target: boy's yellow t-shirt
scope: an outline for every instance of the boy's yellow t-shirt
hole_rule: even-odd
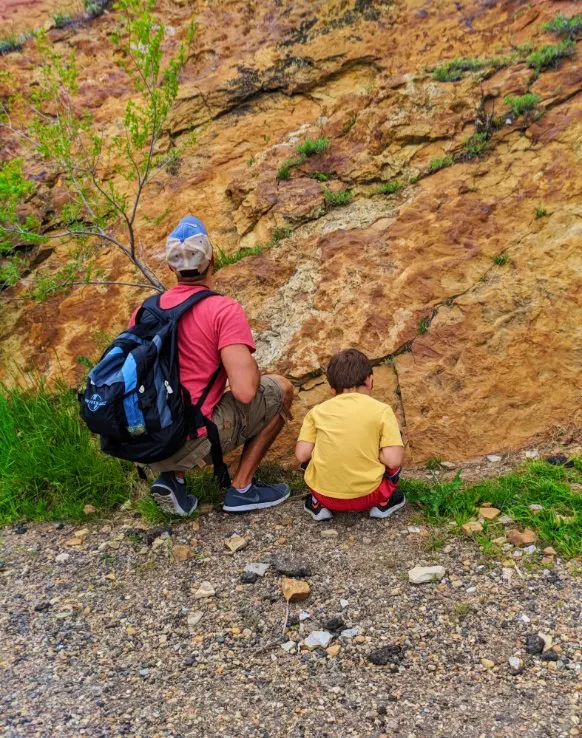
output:
[[[356,498],[372,493],[380,484],[386,467],[378,459],[380,447],[403,445],[397,420],[390,407],[366,394],[353,392],[340,394],[312,408],[305,416],[298,440],[315,444],[310,462],[305,473],[305,481],[311,489],[325,496],[346,499]]]

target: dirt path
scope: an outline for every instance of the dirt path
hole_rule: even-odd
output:
[[[7,737],[139,736],[144,738],[318,736],[577,736],[575,688],[582,655],[576,642],[581,594],[573,566],[558,560],[552,571],[539,564],[539,553],[521,559],[520,572],[502,573],[503,560],[483,557],[475,543],[424,527],[410,508],[388,522],[347,515],[332,521],[337,537],[322,537],[322,527],[304,518],[297,499],[280,508],[240,518],[211,512],[198,522],[175,525],[169,538],[135,528],[141,523],[129,513],[109,523],[91,523],[81,545],[67,546],[75,528],[43,524],[2,530],[0,586],[1,679],[0,722]],[[290,607],[289,628],[283,637],[285,608],[277,565],[294,560],[308,567],[311,597]],[[357,628],[357,634],[334,637],[341,650],[334,658],[323,650],[286,652],[281,644],[304,639],[310,630]],[[407,571],[417,564],[441,564],[448,570],[442,582],[415,586],[408,582]],[[552,649],[542,656],[525,653],[526,636],[540,632],[553,638]],[[241,583],[244,564],[262,561],[272,565],[255,583]],[[229,555],[223,540],[235,532],[250,539],[247,548]],[[195,557],[175,562],[169,550],[177,544],[189,544]],[[369,654],[390,645],[386,666],[371,664]],[[194,596],[202,581],[209,581],[217,594],[197,601]],[[523,661],[523,673],[513,675],[508,660],[513,655]],[[311,616],[297,624],[302,610]]]

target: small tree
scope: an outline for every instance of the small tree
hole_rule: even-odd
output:
[[[28,247],[51,239],[65,240],[70,244],[69,257],[62,268],[36,280],[31,296],[41,298],[74,284],[126,284],[163,289],[163,285],[144,259],[137,226],[137,217],[143,192],[155,169],[174,162],[177,151],[159,155],[157,147],[166,121],[178,93],[179,81],[195,31],[194,21],[189,25],[186,36],[172,56],[165,59],[162,49],[166,29],[153,15],[155,0],[118,0],[115,6],[119,16],[119,26],[112,36],[115,62],[125,71],[132,94],[114,133],[97,129],[91,115],[80,108],[76,100],[78,89],[78,73],[74,51],[66,58],[57,52],[44,33],[35,41],[42,61],[39,83],[28,94],[15,93],[2,105],[0,126],[17,137],[24,149],[43,160],[53,178],[66,188],[68,201],[50,222],[42,224],[30,210],[30,199],[37,186],[26,178],[23,160],[15,159],[0,164],[0,257],[5,257],[0,279],[10,286],[18,281],[27,265],[20,253]],[[112,282],[94,279],[91,263],[100,246],[113,246],[132,263],[145,282]]]

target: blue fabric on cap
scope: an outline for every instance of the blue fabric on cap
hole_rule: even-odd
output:
[[[203,235],[208,236],[207,230],[202,222],[194,216],[188,215],[181,219],[181,220],[177,227],[173,230],[169,236],[169,238],[174,238],[183,242],[187,238],[194,235]]]

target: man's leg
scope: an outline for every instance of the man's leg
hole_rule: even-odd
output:
[[[285,425],[281,414],[277,414],[252,438],[245,442],[237,470],[232,481],[232,486],[238,489],[242,489],[251,483],[253,477],[260,463],[268,450]],[[277,375],[270,375],[281,388],[283,395],[283,407],[288,414],[294,398],[293,385],[285,377]]]

